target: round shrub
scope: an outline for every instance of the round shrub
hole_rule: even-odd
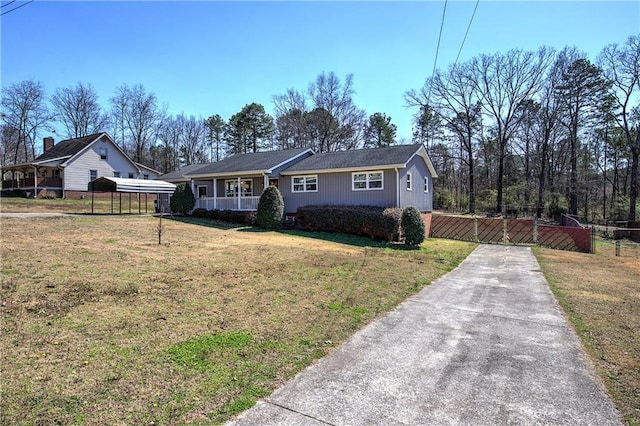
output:
[[[276,186],[269,186],[262,192],[257,208],[256,219],[258,226],[267,229],[278,229],[281,227],[284,214],[284,202],[280,192]]]
[[[404,209],[402,213],[401,224],[404,234],[406,244],[413,247],[420,245],[425,239],[425,224],[420,212],[416,207],[411,206]]]

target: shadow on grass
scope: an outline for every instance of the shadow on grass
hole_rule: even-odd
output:
[[[254,226],[235,224],[204,219],[199,219],[187,217],[176,217],[172,219],[179,222],[224,230],[235,230],[239,232],[248,232],[255,233],[276,232],[285,235],[291,235],[349,245],[359,247],[365,247],[388,248],[396,250],[418,250],[419,248],[410,247],[405,244],[376,240],[363,236],[347,234],[316,231],[307,231],[295,229],[284,229],[273,231],[264,229]]]

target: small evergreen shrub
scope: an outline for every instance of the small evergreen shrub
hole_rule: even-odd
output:
[[[297,209],[297,223],[304,229],[312,231],[321,231],[352,234],[366,236],[371,238],[389,241],[398,240],[400,232],[400,222],[402,210],[397,208],[389,208],[374,206],[305,206]]]
[[[277,187],[273,186],[269,186],[262,192],[257,208],[256,219],[258,226],[267,229],[279,229],[282,225],[284,213],[284,202],[281,194]]]
[[[420,211],[415,207],[411,206],[404,209],[402,213],[401,222],[402,229],[404,234],[405,242],[408,246],[415,247],[419,246],[425,239],[425,224]]]
[[[193,210],[192,215],[195,218],[207,218],[207,210],[203,208],[198,208]]]
[[[194,208],[195,204],[195,198],[191,189],[190,185],[183,183],[179,183],[176,188],[174,193],[170,199],[170,207],[172,212],[179,213],[185,215]]]

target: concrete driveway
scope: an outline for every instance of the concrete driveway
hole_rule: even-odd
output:
[[[577,337],[567,324],[529,247],[481,245],[456,269],[427,287],[386,316],[364,328],[331,354],[305,370],[284,386],[228,425],[552,425],[622,425],[619,414],[596,378]]]

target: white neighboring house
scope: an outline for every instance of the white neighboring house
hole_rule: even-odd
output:
[[[58,196],[66,198],[79,198],[85,196],[88,192],[88,183],[100,177],[107,177],[141,179],[155,179],[161,174],[157,171],[133,161],[122,151],[107,133],[103,132],[83,137],[65,140],[55,144],[52,137],[44,138],[44,152],[32,162],[6,166],[2,168],[2,192],[16,191],[32,197],[42,195],[43,191],[53,192]],[[11,177],[7,181],[4,177]]]

